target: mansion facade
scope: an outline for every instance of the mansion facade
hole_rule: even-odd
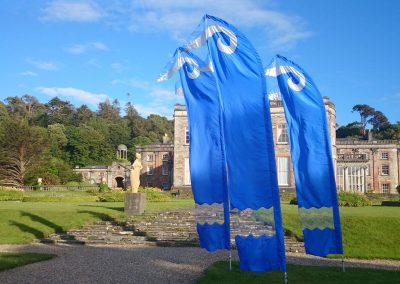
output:
[[[393,194],[397,193],[396,186],[400,184],[400,141],[392,140],[376,140],[370,135],[368,140],[352,139],[336,139],[336,113],[335,106],[328,97],[324,97],[326,112],[332,147],[333,161],[335,166],[337,187],[338,191],[351,191],[363,193],[371,192],[378,193],[388,193]],[[178,104],[174,107],[174,144],[164,139],[163,143],[137,147],[137,152],[142,153],[142,164],[141,185],[146,186],[154,186],[166,189],[189,189],[191,185],[189,165],[189,132],[186,107]],[[281,191],[295,191],[295,184],[289,146],[289,141],[282,101],[278,100],[270,100],[270,104],[277,170],[279,187]]]

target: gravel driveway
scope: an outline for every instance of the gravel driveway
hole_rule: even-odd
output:
[[[48,261],[40,262],[9,270],[0,273],[0,284],[13,283],[155,283],[159,284],[168,283],[192,283],[201,276],[202,272],[215,261],[228,259],[228,251],[221,251],[210,253],[200,248],[186,247],[149,247],[105,246],[80,246],[32,244],[31,245],[15,246],[0,245],[0,252],[39,252],[56,254],[58,257]],[[364,267],[400,270],[400,261],[384,260],[346,260],[346,266]],[[341,260],[326,259],[296,254],[287,254],[288,263],[308,265],[341,265]],[[235,250],[232,258],[237,259]]]

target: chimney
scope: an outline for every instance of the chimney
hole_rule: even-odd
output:
[[[368,141],[372,141],[373,139],[372,131],[370,130],[368,130]]]
[[[167,134],[165,133],[163,137],[163,139],[162,143],[164,144],[168,144],[170,140]]]

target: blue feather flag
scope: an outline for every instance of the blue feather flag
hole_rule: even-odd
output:
[[[194,52],[201,47],[207,47],[207,55],[213,67],[212,75],[214,76],[221,115],[221,134],[227,169],[227,186],[229,195],[232,233],[234,236],[240,260],[240,269],[255,271],[286,270],[285,255],[282,223],[275,160],[271,120],[268,102],[266,98],[265,79],[261,61],[255,49],[244,35],[230,24],[218,18],[206,15],[202,20],[192,41],[186,46],[186,50]]]
[[[329,254],[343,254],[342,238],[335,179],[335,175],[325,107],[322,97],[311,77],[298,65],[282,56],[277,55],[266,70],[265,75],[277,78],[285,113],[289,137],[299,211],[300,220],[302,226],[306,253],[318,256],[325,256]]]

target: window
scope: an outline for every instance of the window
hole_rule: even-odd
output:
[[[348,184],[346,184],[346,189],[348,189],[352,191],[364,192],[364,183],[365,179],[363,174],[362,167],[350,166],[347,169],[347,180]]]
[[[289,164],[289,158],[287,157],[278,157],[278,184],[281,186],[288,186],[289,184],[290,171]]]
[[[287,144],[289,140],[288,138],[288,134],[286,124],[278,124],[277,127],[277,143],[280,144]]]
[[[154,167],[152,166],[147,166],[147,175],[153,175],[154,173]]]
[[[382,152],[381,155],[381,159],[384,160],[388,160],[389,158],[389,153],[387,152]]]
[[[164,190],[168,190],[169,188],[169,183],[163,183],[162,186],[163,191]]]
[[[168,175],[169,173],[169,163],[165,161],[164,161],[162,165],[162,175]]]
[[[344,168],[342,167],[338,167],[337,170],[337,175],[336,179],[337,187],[338,190],[343,191],[344,189]]]
[[[162,159],[164,161],[169,161],[169,154],[167,153],[165,154],[163,154]]]
[[[152,162],[154,157],[154,155],[152,154],[148,154],[146,158],[147,163],[148,162]]]
[[[381,174],[382,175],[386,175],[384,176],[389,175],[389,165],[382,165]]]
[[[382,184],[382,193],[389,193],[390,189],[390,185],[385,183],[386,184]]]
[[[189,158],[185,158],[184,167],[184,185],[191,185],[190,171],[189,162]]]
[[[188,128],[185,128],[185,144],[188,145],[190,141],[189,131]]]

